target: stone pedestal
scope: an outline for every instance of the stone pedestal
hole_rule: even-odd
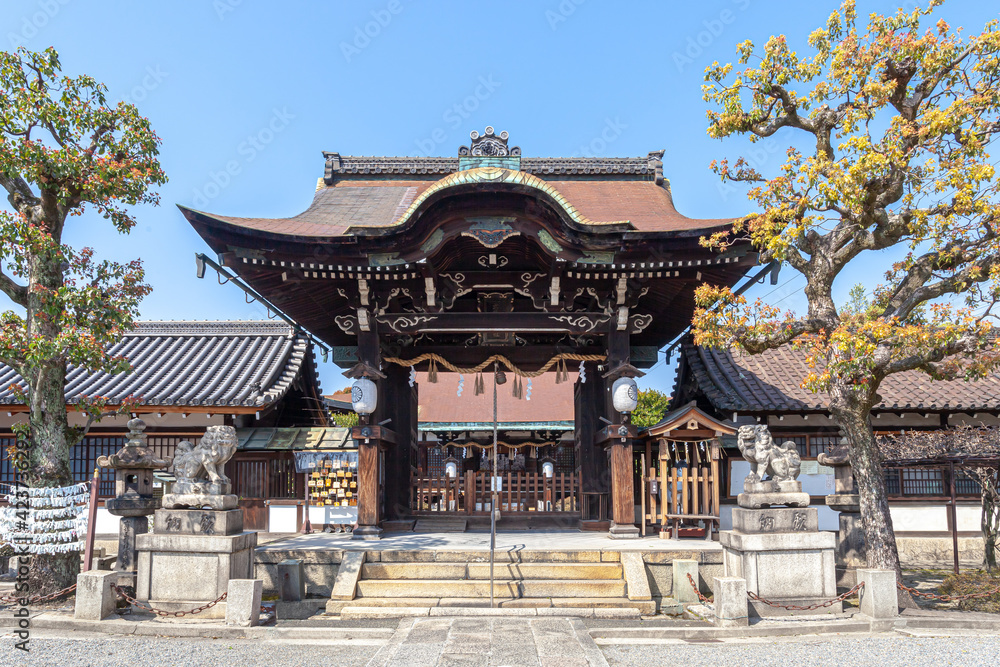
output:
[[[137,563],[136,540],[137,536],[148,533],[148,516],[123,516],[120,522],[118,551],[114,570],[121,572],[135,572]]]
[[[744,493],[740,493],[737,497],[737,503],[741,508],[756,509],[768,508],[774,506],[784,506],[806,508],[810,505],[810,496],[801,490],[801,482],[796,480],[779,482],[769,481],[752,482],[748,480],[744,484]]]
[[[633,524],[622,524],[612,523],[608,535],[612,539],[638,539],[640,536],[639,529]]]
[[[257,533],[243,531],[242,511],[186,510],[159,510],[154,519],[154,533],[137,536],[138,566],[135,597],[155,608],[169,611],[188,610],[214,600],[227,591],[230,579],[251,579],[253,575],[253,554],[257,541]],[[226,618],[226,606],[225,601],[199,614],[198,618]]]
[[[745,578],[747,590],[759,596],[781,604],[805,606],[835,598],[837,594],[835,563],[836,536],[832,533],[818,531],[818,512],[816,508],[787,508],[757,509],[733,508],[733,530],[720,532],[720,542],[723,547],[725,576]],[[769,617],[806,613],[815,614],[842,612],[842,603],[807,612],[792,612],[750,600],[751,615]]]
[[[836,555],[838,586],[850,588],[857,584],[857,568],[867,568],[865,539],[859,505],[859,498],[857,494],[845,493],[827,495],[826,505],[840,512]]]

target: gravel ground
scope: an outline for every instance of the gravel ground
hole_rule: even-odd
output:
[[[0,637],[0,666],[93,667],[204,667],[213,666],[236,667],[265,665],[271,667],[315,665],[362,666],[379,650],[379,646],[324,645],[304,642],[290,643],[273,643],[260,641],[137,637],[113,637],[96,635],[86,638],[68,639],[33,637],[30,642],[31,651],[27,654],[14,648],[12,638]]]
[[[768,640],[745,643],[686,643],[632,646],[610,645],[601,647],[610,665],[649,667],[653,665],[672,664],[687,667],[711,666],[772,667],[777,664],[841,667],[846,664],[888,666],[903,665],[908,667],[958,665],[965,667],[997,665],[996,653],[1000,648],[1000,637],[946,637],[920,638],[882,635],[853,638],[838,637],[828,638],[816,637]]]

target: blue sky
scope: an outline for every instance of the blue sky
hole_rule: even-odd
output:
[[[694,218],[744,215],[750,205],[740,193],[725,190],[707,167],[714,158],[737,156],[751,147],[740,140],[717,141],[708,138],[700,87],[705,66],[734,59],[736,43],[748,38],[762,44],[770,35],[783,33],[804,50],[807,33],[824,23],[835,2],[720,0],[701,2],[616,2],[596,0],[480,1],[383,0],[344,2],[252,2],[248,0],[177,0],[171,3],[116,0],[5,0],[0,9],[2,48],[56,46],[67,74],[89,73],[109,86],[111,96],[135,102],[163,140],[161,161],[171,181],[161,189],[162,206],[136,209],[139,223],[130,236],[119,236],[104,219],[91,215],[73,219],[66,241],[95,247],[99,255],[120,259],[143,258],[153,292],[142,305],[143,319],[217,319],[265,317],[259,304],[248,305],[237,288],[195,278],[194,253],[209,250],[174,207],[179,203],[222,214],[273,217],[292,216],[307,207],[323,168],[322,149],[357,155],[454,155],[472,132],[493,124],[528,156],[637,156],[665,148],[664,167],[679,211]],[[939,14],[950,22],[976,31],[998,11],[987,2],[950,0]],[[777,287],[764,283],[747,293],[795,309],[802,307],[802,280],[785,269]],[[765,170],[776,169],[789,138],[779,136],[753,147],[751,157]],[[889,257],[878,255],[850,276],[851,282],[875,283]],[[641,384],[671,391],[673,366],[662,362]],[[323,390],[332,391],[349,383],[333,365],[322,367]],[[858,14],[892,11],[901,1],[860,1]],[[229,162],[238,164],[235,176],[224,174]],[[837,285],[844,298],[851,284]]]

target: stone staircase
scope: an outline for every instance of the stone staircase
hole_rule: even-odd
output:
[[[490,606],[490,569],[488,552],[397,551],[356,553],[353,562],[345,556],[334,589],[334,594],[326,606],[327,613],[338,614],[345,618],[380,617],[410,615],[462,615],[462,608],[485,608]],[[518,552],[497,552],[494,568],[494,595],[501,609],[552,609],[543,615],[560,615],[554,609],[564,609],[567,615],[589,615],[589,609],[620,610],[616,613],[606,612],[608,616],[634,617],[656,614],[657,603],[650,596],[643,571],[642,581],[634,585],[631,597],[623,562],[593,561],[593,552]]]

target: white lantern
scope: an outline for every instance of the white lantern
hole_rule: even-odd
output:
[[[351,394],[353,408],[356,413],[363,415],[368,415],[375,411],[377,404],[377,386],[372,380],[363,377],[356,380],[353,384]]]
[[[614,408],[621,413],[630,413],[634,411],[638,404],[638,387],[634,379],[630,377],[621,377],[613,383],[612,390]]]
[[[448,478],[453,478],[457,477],[458,473],[458,463],[456,459],[452,458],[448,458],[445,462],[445,473]]]
[[[554,474],[554,463],[551,461],[544,461],[542,464],[542,472],[545,478],[552,478]]]

